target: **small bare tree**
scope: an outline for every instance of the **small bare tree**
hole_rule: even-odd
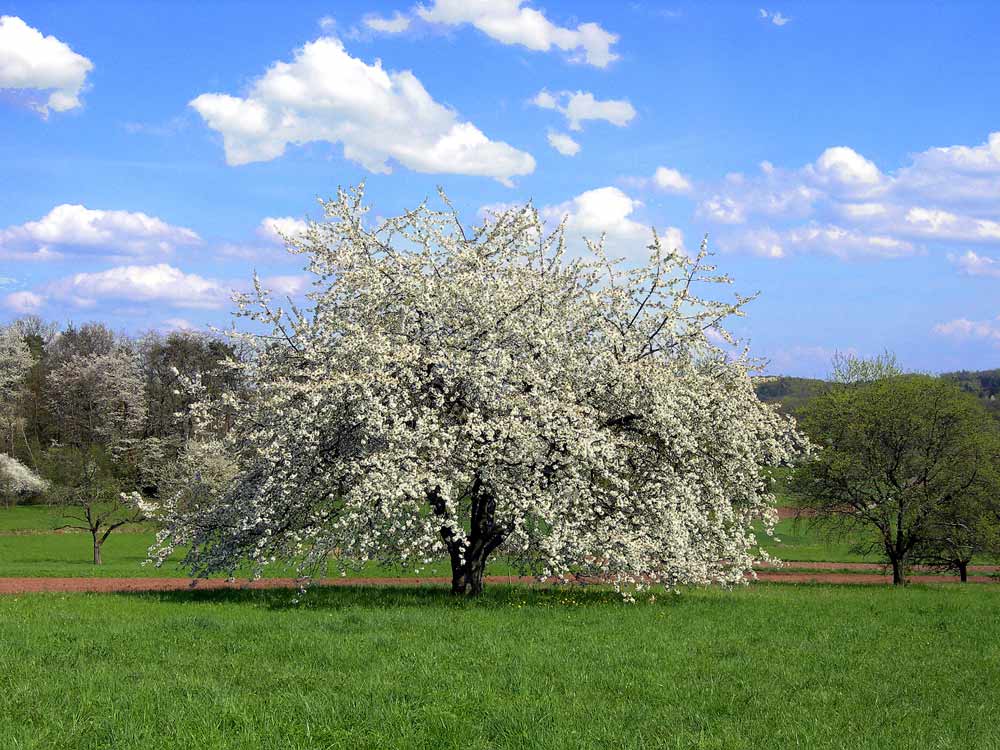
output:
[[[60,501],[64,523],[56,529],[76,529],[87,532],[92,536],[94,565],[102,565],[102,547],[112,533],[126,524],[141,522],[144,517],[143,511],[128,497],[122,494],[122,484],[110,455],[100,446],[94,445],[85,449],[72,446],[55,446],[46,453],[47,471],[54,481],[53,493]]]

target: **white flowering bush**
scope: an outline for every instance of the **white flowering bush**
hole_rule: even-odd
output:
[[[265,332],[241,335],[253,355],[229,365],[239,370],[244,388],[223,400],[236,416],[225,446],[240,471],[224,492],[183,508],[168,508],[153,556],[162,562],[178,545],[190,546],[184,561],[194,574],[231,573],[248,561],[257,575],[272,560],[293,560],[304,577],[323,568],[332,555],[344,565],[376,560],[420,566],[445,555],[451,561],[455,593],[479,593],[487,560],[499,549],[522,560],[541,576],[595,575],[621,587],[743,581],[758,551],[752,524],[772,524],[770,487],[760,468],[790,460],[803,445],[792,422],[755,398],[745,357],[728,358],[706,338],[711,330],[729,341],[725,319],[741,314],[748,297],[722,302],[698,291],[730,282],[707,264],[705,246],[694,258],[666,247],[653,235],[648,264],[632,268],[606,257],[601,242],[589,242],[585,259],[567,254],[561,226],[548,234],[531,206],[492,214],[481,225],[466,231],[453,211],[424,206],[370,226],[360,187],[323,204],[326,217],[289,248],[307,257],[315,282],[307,309],[277,307],[265,289],[239,299],[241,313]],[[203,401],[196,409],[206,416],[220,405]]]
[[[9,506],[13,500],[20,496],[44,493],[48,488],[50,484],[31,469],[12,457],[4,453],[0,453],[0,494]]]

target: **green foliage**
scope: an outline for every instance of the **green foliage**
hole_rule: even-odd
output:
[[[959,385],[963,390],[976,396],[993,416],[1000,419],[1000,368],[996,369],[980,371],[961,371],[942,374],[941,377],[952,381]]]
[[[293,592],[183,592],[155,595],[41,595],[0,598],[4,636],[0,643],[0,747],[20,750],[106,748],[198,747],[206,750],[312,748],[376,749],[637,748],[715,748],[720,750],[994,748],[1000,745],[1000,618],[1000,586],[881,589],[857,587],[758,586],[733,592],[699,589],[628,606],[609,593],[496,587],[475,602],[456,600],[442,588],[315,590],[297,607],[290,606]]]
[[[820,518],[843,530],[869,529],[876,533],[876,544],[892,564],[898,580],[907,564],[921,557],[927,549],[939,549],[944,519],[960,517],[971,524],[973,515],[987,520],[992,512],[978,509],[977,499],[995,498],[1000,492],[996,463],[1000,455],[1000,430],[976,399],[947,380],[919,375],[907,375],[841,386],[814,400],[803,412],[801,424],[810,437],[821,449],[814,459],[796,470],[794,486],[799,495],[808,499]],[[984,548],[971,541],[966,561]]]

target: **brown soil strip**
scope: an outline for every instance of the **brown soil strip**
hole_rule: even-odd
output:
[[[757,567],[764,569],[775,568],[773,569],[789,568],[801,570],[825,570],[829,571],[838,570],[881,571],[887,568],[887,565],[880,563],[852,562],[821,562],[784,560],[782,564],[774,566],[761,562]],[[1000,572],[1000,566],[992,565],[969,565],[968,569],[970,573],[993,573]],[[919,565],[912,568],[918,571],[929,571],[934,569]]]
[[[298,584],[294,579],[286,578],[267,579],[251,582],[242,581],[230,582],[220,579],[200,579],[193,585],[191,579],[179,578],[0,578],[0,594],[15,594],[49,592],[125,592],[234,589],[295,588]],[[858,573],[801,573],[770,571],[759,571],[756,579],[763,582],[800,583],[824,583],[885,585],[891,583],[891,578],[885,575]],[[442,577],[398,578],[340,578],[317,581],[315,585],[326,586],[404,586],[434,584],[441,585],[450,583],[450,579]],[[538,584],[538,579],[531,577],[490,576],[485,579],[488,584],[514,583],[523,584]],[[913,575],[908,580],[914,583],[944,583],[957,582],[957,577],[936,575]],[[995,579],[983,576],[969,576],[971,583],[996,583]]]

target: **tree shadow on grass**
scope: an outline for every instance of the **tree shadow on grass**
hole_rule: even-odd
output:
[[[276,610],[291,609],[309,610],[390,609],[413,607],[457,610],[499,608],[566,608],[600,606],[629,606],[618,593],[606,587],[561,586],[496,585],[487,587],[481,596],[473,598],[452,595],[446,585],[382,586],[313,586],[303,594],[293,589],[196,589],[138,592],[119,592],[114,596],[175,604],[242,605]]]

